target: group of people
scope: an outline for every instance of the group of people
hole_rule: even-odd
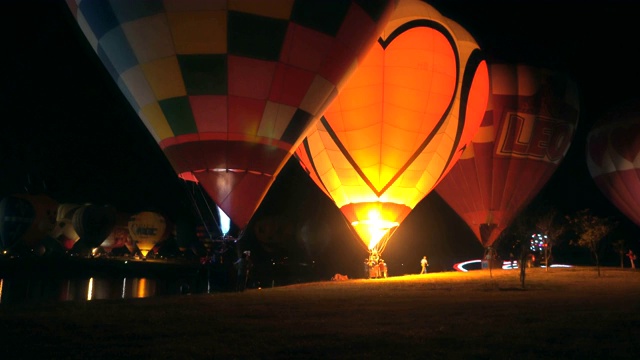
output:
[[[384,260],[380,258],[377,252],[373,251],[364,261],[364,268],[365,278],[371,279],[372,278],[387,278],[388,274],[388,267]],[[428,270],[429,264],[427,256],[423,256],[420,262],[421,268],[420,274],[427,274]]]
[[[375,251],[372,251],[368,258],[365,258],[364,264],[365,278],[387,278],[388,274],[388,267],[384,260],[380,258],[379,254]]]

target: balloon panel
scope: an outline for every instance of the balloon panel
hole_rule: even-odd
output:
[[[399,225],[415,206],[427,195],[456,159],[456,153],[463,149],[478,128],[485,110],[489,91],[488,70],[479,53],[479,48],[468,33],[452,21],[443,17],[434,9],[421,1],[406,0],[399,3],[377,44],[359,61],[356,71],[297,150],[297,158],[319,187],[330,196],[354,228],[365,245],[370,248],[390,229]]]
[[[272,182],[307,130],[317,119],[336,95],[341,83],[351,72],[355,58],[372,44],[394,7],[394,1],[314,1],[302,0],[264,1],[208,1],[190,2],[157,0],[124,2],[84,1],[70,7],[82,30],[107,69],[160,146],[179,175],[202,182],[209,194],[237,225],[244,227],[265,195]],[[231,188],[234,184],[244,184],[239,189]],[[226,170],[233,170],[233,175],[225,175]]]
[[[626,216],[636,224],[640,226],[640,114],[640,110],[636,104],[625,104],[615,108],[598,121],[590,131],[587,140],[587,162],[589,171],[595,183],[607,198]]]
[[[519,65],[493,64],[490,68],[492,92],[487,110],[480,128],[458,162],[436,188],[437,193],[461,216],[474,232],[479,241],[486,247],[491,245],[519,212],[534,198],[556,169],[568,150],[577,125],[579,109],[577,91],[574,83],[563,75],[548,70]]]

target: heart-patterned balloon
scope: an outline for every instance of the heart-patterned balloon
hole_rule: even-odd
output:
[[[430,191],[456,160],[465,144],[477,130],[486,107],[489,89],[487,67],[473,38],[456,23],[444,17],[432,7],[419,0],[401,0],[376,45],[358,62],[357,69],[324,114],[317,126],[310,132],[297,152],[298,158],[320,187],[332,198],[368,248],[381,252],[383,246],[380,241],[401,223],[409,213]]]

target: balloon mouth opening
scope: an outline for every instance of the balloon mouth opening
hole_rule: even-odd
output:
[[[398,226],[400,224],[397,222],[389,221],[382,219],[376,218],[372,219],[368,219],[357,221],[352,222],[352,226],[357,229],[360,228],[365,228],[366,230],[364,233],[368,235],[368,244],[367,246],[369,250],[374,250],[383,238],[389,231],[391,229]]]

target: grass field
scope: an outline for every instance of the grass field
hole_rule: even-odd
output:
[[[640,353],[640,272],[631,269],[603,268],[599,277],[595,268],[527,269],[525,289],[521,288],[518,270],[505,270],[431,273],[426,275],[411,275],[379,279],[318,282],[232,293],[189,295],[122,300],[14,305],[0,305],[0,339],[2,359],[282,359],[637,359]]]

